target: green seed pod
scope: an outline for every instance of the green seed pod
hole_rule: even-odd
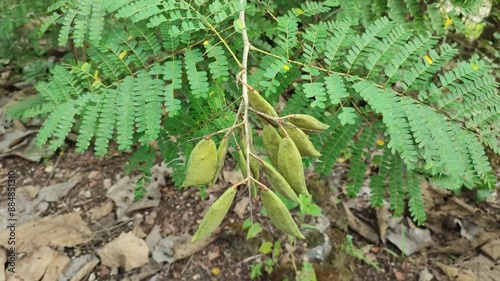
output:
[[[257,191],[258,189],[255,182],[253,181],[251,181],[250,184],[250,189],[252,197],[252,198],[256,198],[257,194]]]
[[[288,210],[280,198],[269,189],[263,189],[261,195],[262,201],[265,208],[271,221],[277,228],[286,233],[301,239],[305,239],[292,217]]]
[[[319,157],[321,154],[317,151],[307,135],[301,129],[288,126],[285,125],[284,128],[285,130],[294,142],[296,145],[302,157],[306,157],[310,156],[315,157]],[[285,133],[280,127],[280,133],[283,137],[287,135]]]
[[[219,226],[226,215],[233,201],[236,194],[237,188],[231,187],[223,193],[213,204],[207,212],[204,217],[192,239],[194,241],[209,235]]]
[[[242,150],[240,149],[238,149],[238,163],[240,167],[242,174],[244,178],[247,178],[247,168],[246,163],[247,163],[244,155]]]
[[[299,198],[295,192],[290,186],[286,180],[276,169],[266,162],[262,161],[261,163],[267,179],[273,188],[279,193],[291,201],[299,203]]]
[[[240,167],[242,174],[244,178],[247,178],[247,173],[246,160],[242,150],[238,150],[238,164]],[[256,185],[254,181],[252,181],[250,182],[250,186],[252,197],[254,197],[255,198],[257,194],[257,189]]]
[[[263,137],[264,147],[266,151],[268,157],[271,163],[276,167],[278,167],[278,152],[280,143],[282,138],[273,126],[269,124],[264,125],[263,133]]]
[[[323,123],[313,117],[309,115],[303,114],[293,114],[293,116],[292,117],[288,119],[288,121],[298,127],[309,130],[316,131],[324,131],[328,129],[329,125]]]
[[[217,150],[215,142],[211,139],[206,139],[204,138],[196,145],[191,154],[188,160],[186,172],[186,178],[182,186],[182,187],[205,184],[212,181],[216,172],[217,166]]]
[[[253,177],[258,180],[260,177],[260,166],[258,162],[255,158],[251,157],[250,158],[250,167],[252,174]],[[246,143],[243,141],[241,142],[243,154],[245,157],[246,160]],[[256,154],[255,150],[253,146],[252,145],[250,151],[254,154]]]
[[[278,116],[274,108],[256,91],[254,90],[248,92],[248,97],[250,106],[256,110],[263,113],[274,117],[278,117]]]
[[[224,137],[221,141],[219,145],[219,147],[217,151],[217,167],[216,172],[213,179],[209,185],[209,187],[213,187],[216,182],[218,178],[218,176],[222,169],[223,168],[225,159],[227,152],[229,140],[228,137]]]
[[[290,185],[294,191],[298,194],[303,194],[309,197],[309,194],[307,190],[301,156],[293,140],[289,136],[282,139],[279,147],[278,158],[278,169],[282,175]]]

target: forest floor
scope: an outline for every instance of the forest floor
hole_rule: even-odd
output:
[[[196,188],[176,189],[169,178],[169,170],[159,160],[153,171],[153,181],[147,185],[145,198],[137,202],[132,199],[137,176],[125,174],[123,167],[128,155],[117,152],[112,146],[110,153],[101,159],[89,151],[83,154],[75,152],[74,138],[70,137],[64,149],[54,154],[32,146],[36,131],[40,124],[39,120],[23,123],[6,119],[2,110],[0,149],[1,180],[0,199],[0,264],[8,266],[0,272],[0,280],[48,281],[61,280],[251,280],[251,265],[267,262],[269,255],[258,252],[264,241],[281,241],[283,245],[270,274],[266,272],[253,280],[293,280],[303,261],[312,262],[318,280],[351,280],[355,281],[404,280],[428,281],[433,280],[497,280],[500,275],[500,195],[496,192],[485,201],[478,204],[475,193],[465,191],[459,196],[422,182],[422,190],[427,208],[428,222],[422,227],[416,227],[407,214],[401,218],[392,217],[387,207],[373,209],[369,207],[369,189],[367,183],[357,198],[346,198],[344,194],[348,162],[339,163],[329,178],[320,178],[313,172],[307,172],[307,181],[315,202],[322,208],[323,216],[306,218],[305,222],[316,226],[317,230],[304,230],[307,239],[303,242],[289,240],[271,227],[256,202],[249,202],[246,190],[237,195],[236,203],[224,221],[220,230],[206,239],[192,243],[191,237],[206,210],[225,188],[241,179],[241,173],[234,169],[234,161],[228,159],[221,178],[215,188],[207,190],[207,200],[202,200]],[[15,264],[15,274],[9,273],[8,238],[12,235],[7,226],[9,216],[7,186],[9,170],[15,172],[16,222],[15,234],[17,257]],[[2,88],[1,107],[33,91],[30,87],[19,89],[10,86]],[[252,218],[263,226],[263,230],[254,238],[247,240],[241,224],[250,216],[250,204],[253,208]],[[493,160],[495,167],[500,167],[498,158]],[[352,246],[345,238],[353,236]]]

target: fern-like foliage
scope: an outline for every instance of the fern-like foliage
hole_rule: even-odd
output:
[[[265,2],[241,4],[240,0],[192,1],[126,0],[110,1],[96,0],[74,1],[61,0],[49,8],[51,15],[48,20],[59,26],[59,45],[66,45],[70,41],[86,53],[82,60],[56,66],[49,81],[37,83],[38,95],[11,108],[13,115],[24,118],[47,117],[37,139],[37,144],[57,149],[77,122],[77,151],[93,148],[98,155],[104,155],[115,142],[119,150],[139,149],[149,156],[151,147],[157,147],[173,172],[173,181],[180,186],[184,176],[184,158],[189,156],[194,140],[233,125],[240,100],[241,87],[237,78],[241,70],[242,30],[247,30],[252,44],[247,71],[249,84],[275,105],[281,97],[288,100],[279,114],[307,113],[330,125],[326,133],[310,137],[322,154],[314,167],[323,175],[329,174],[339,158],[350,158],[347,192],[354,197],[364,182],[370,182],[372,205],[381,206],[387,194],[389,203],[396,214],[403,214],[407,197],[410,213],[420,224],[426,220],[419,183],[424,177],[447,189],[492,187],[497,182],[484,151],[483,144],[499,152],[500,102],[497,83],[486,63],[476,56],[455,66],[448,64],[458,52],[455,46],[440,42],[448,17],[460,21],[461,14],[443,12],[439,1],[428,5],[415,0],[371,1],[313,1],[285,9]],[[241,10],[247,11],[245,24],[240,21],[238,15]],[[375,172],[369,178],[365,177],[368,166]]]

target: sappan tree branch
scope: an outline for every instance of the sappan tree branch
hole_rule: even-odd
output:
[[[252,179],[253,177],[251,172],[250,163],[250,154],[251,142],[249,118],[249,107],[248,88],[244,85],[247,84],[247,79],[248,57],[250,49],[250,44],[246,28],[245,15],[246,0],[240,0],[241,6],[243,7],[239,14],[239,20],[243,26],[242,33],[242,37],[244,44],[244,46],[241,63],[241,71],[238,75],[243,85],[242,89],[242,94],[244,110],[243,118],[245,135],[246,150],[245,152],[246,158],[246,162],[247,178]],[[252,202],[251,197],[252,197],[250,184],[251,180],[247,181],[249,194],[250,198],[250,210],[252,209],[251,202]]]

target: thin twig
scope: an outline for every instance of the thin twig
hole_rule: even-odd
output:
[[[239,265],[253,260],[259,258],[263,256],[263,254],[259,253],[261,254],[259,254],[246,258],[243,260],[237,263],[237,265]]]
[[[244,109],[244,114],[243,118],[245,135],[246,151],[245,151],[247,163],[246,167],[247,171],[247,177],[252,178],[252,175],[250,165],[250,153],[251,143],[250,132],[249,115],[248,111],[249,107],[248,88],[246,87],[242,87],[242,94]],[[244,46],[241,63],[241,71],[238,76],[238,77],[244,85],[247,85],[247,79],[248,57],[250,49],[250,43],[248,37],[246,26],[245,17],[245,7],[239,12],[239,19],[243,26],[242,33],[242,37],[244,44]],[[251,219],[253,222],[252,205],[252,196],[251,192],[250,181],[247,181],[248,185],[250,201],[250,213]],[[246,0],[240,0],[241,6],[244,7],[246,6]]]
[[[265,118],[266,119],[274,121],[281,127],[283,125],[294,128],[299,129],[313,133],[320,133],[324,131],[322,131],[314,130],[301,127],[294,125],[295,124],[285,122],[285,119],[291,118],[294,114],[281,117],[275,117],[261,112],[251,107],[250,106],[249,110],[254,112],[258,115]]]
[[[59,154],[55,164],[54,163],[53,169],[47,180],[45,184],[45,186],[48,186],[52,178],[59,163],[62,155],[64,154],[64,151],[61,151]]]
[[[232,127],[234,128],[236,125],[239,119],[239,117],[241,113],[244,103],[243,99],[241,103],[236,114],[236,117]],[[224,137],[228,137],[231,132],[232,132],[232,130],[228,130]],[[244,122],[240,123],[241,124]]]
[[[195,255],[191,255],[191,256],[188,260],[181,273],[181,277],[182,275],[183,277],[186,270],[192,259],[192,257]]]
[[[104,232],[112,230],[120,227],[127,224],[135,218],[130,218],[128,219],[123,221],[113,226],[106,228],[94,231],[93,234],[101,233]]]

